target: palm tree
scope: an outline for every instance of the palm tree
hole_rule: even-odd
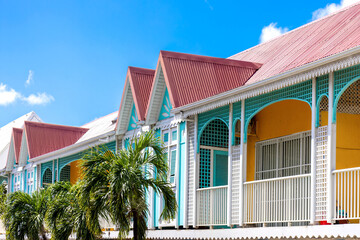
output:
[[[103,218],[114,223],[119,229],[119,238],[123,238],[127,236],[130,230],[131,221],[133,224],[133,234],[134,240],[144,240],[147,227],[146,221],[149,210],[146,200],[146,191],[152,188],[157,194],[161,195],[164,201],[164,207],[160,217],[165,220],[175,219],[177,205],[175,195],[170,185],[167,181],[167,177],[168,167],[165,152],[159,139],[154,137],[154,132],[148,132],[142,134],[128,145],[126,149],[122,149],[117,154],[101,149],[94,149],[88,154],[83,157],[82,170],[83,175],[82,196],[82,202],[86,201],[88,205],[87,209],[90,223],[94,229],[100,230],[99,219]],[[156,177],[152,176],[156,171]]]
[[[49,187],[50,194],[52,199],[47,210],[46,219],[50,229],[51,229],[51,233],[52,239],[57,240],[67,240],[72,232],[76,233],[76,239],[81,240],[88,240],[97,239],[97,236],[88,228],[87,223],[86,211],[84,206],[80,205],[79,196],[80,183],[72,185],[68,182],[57,182]]]
[[[6,220],[5,225],[7,232],[7,239],[14,240],[23,240],[26,238],[30,240],[47,240],[46,230],[45,223],[45,214],[47,210],[47,206],[49,201],[49,196],[47,191],[42,189],[42,190],[34,192],[32,195],[19,191],[10,194],[7,201],[6,206],[6,211],[4,217]]]

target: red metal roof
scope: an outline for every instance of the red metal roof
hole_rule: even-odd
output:
[[[20,163],[19,162],[19,158],[21,145],[22,136],[23,132],[23,129],[17,128],[13,128],[13,132],[12,134],[14,147],[15,157],[16,164]]]
[[[27,140],[28,147],[29,157],[32,158],[54,151],[65,147],[75,143],[76,141],[88,131],[88,129],[84,128],[68,126],[57,125],[45,123],[41,123],[25,121],[24,128]]]
[[[152,85],[154,78],[155,71],[156,70],[133,67],[129,67],[128,70],[129,78],[132,92],[138,116],[138,117],[140,121],[145,120],[146,109],[148,104],[149,96],[151,91]]]
[[[272,40],[256,46],[230,57],[232,59],[259,62],[264,64],[250,79],[246,84],[251,84],[290,70],[303,65],[344,51],[360,45],[360,5],[355,5],[326,17],[300,27]]]
[[[189,104],[227,91],[244,85],[247,81],[261,66],[259,63],[203,56],[173,52],[161,51],[159,59],[162,65],[171,101],[174,108]]]

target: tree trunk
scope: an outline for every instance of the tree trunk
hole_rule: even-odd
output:
[[[135,240],[139,240],[138,231],[138,218],[137,213],[135,210],[133,213],[133,239]]]

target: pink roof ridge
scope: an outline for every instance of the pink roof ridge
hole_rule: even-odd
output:
[[[54,151],[76,143],[76,141],[88,131],[87,128],[59,125],[45,123],[41,123],[25,121],[24,128],[25,132],[25,136],[27,139],[27,145],[30,159],[53,151]]]
[[[162,67],[171,102],[174,108],[186,105],[227,91],[244,85],[248,80],[262,65],[262,63],[246,61],[220,58],[166,51],[160,51],[159,61]],[[152,92],[154,87],[155,81],[152,87]]]
[[[324,17],[299,27],[269,41],[260,44],[236,54],[230,57],[230,59],[239,59],[264,63],[260,70],[252,76],[246,84],[251,84],[271,77],[301,66],[355,47],[360,45],[360,28],[357,26],[360,21],[360,4],[357,3]]]

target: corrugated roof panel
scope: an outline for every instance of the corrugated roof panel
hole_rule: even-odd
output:
[[[19,159],[20,153],[21,143],[23,131],[23,129],[17,128],[13,128],[13,139],[14,143],[15,159],[17,165],[19,163]]]
[[[281,36],[270,41],[261,44],[230,57],[230,59],[235,59],[263,63],[263,65],[245,84],[251,84],[268,78],[290,70],[321,59],[341,52],[360,45],[360,30],[359,26],[360,18],[360,5],[358,4],[300,27]]]
[[[133,67],[129,67],[129,73],[131,77],[130,78],[133,93],[134,101],[136,106],[139,119],[140,120],[145,120],[145,116],[146,110],[148,104],[149,96],[151,91],[152,85],[154,78],[155,71],[156,70]]]
[[[52,124],[31,122],[25,121],[25,125],[24,127],[27,140],[28,147],[29,157],[32,158],[60,149],[75,143],[79,139],[89,130],[85,128],[67,126],[57,125]]]
[[[163,64],[166,79],[169,89],[169,93],[174,108],[178,107],[207,98],[238,87],[244,85],[249,78],[261,67],[261,64],[257,63],[218,58],[188,54],[163,51],[161,51],[160,58]]]

